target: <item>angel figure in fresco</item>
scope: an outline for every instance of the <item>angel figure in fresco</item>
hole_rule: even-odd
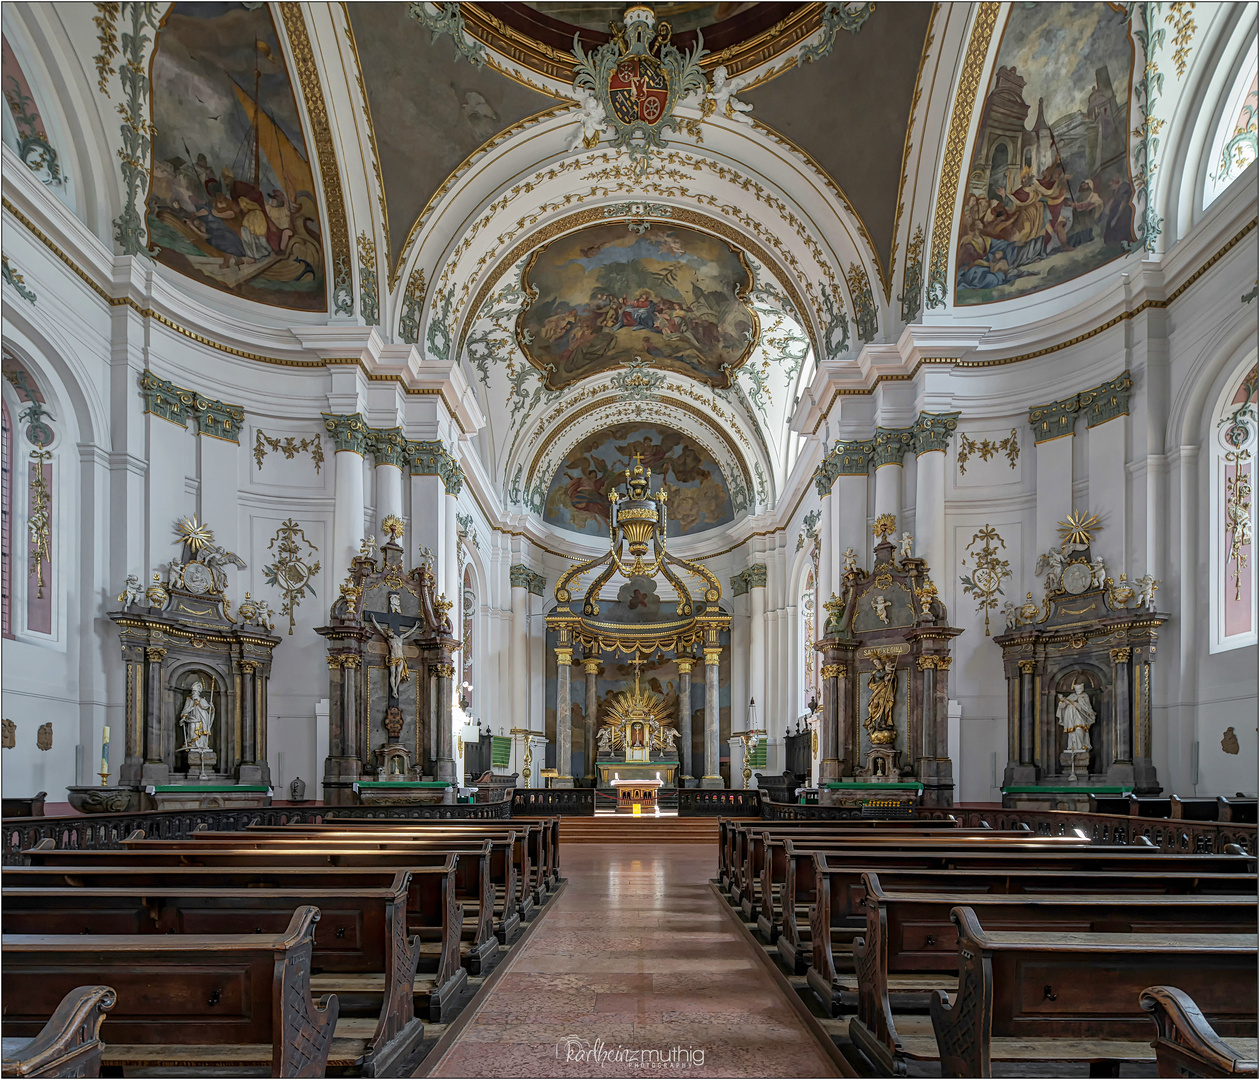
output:
[[[868,678],[867,687],[872,692],[868,702],[867,715],[864,723],[869,736],[879,731],[894,730],[893,714],[898,680],[895,657],[888,656],[875,659],[876,666]]]

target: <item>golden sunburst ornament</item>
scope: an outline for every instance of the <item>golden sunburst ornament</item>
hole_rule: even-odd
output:
[[[405,524],[401,518],[392,514],[385,517],[381,524],[382,531],[394,541],[398,541],[402,538],[405,528]]]
[[[194,555],[200,552],[202,548],[213,544],[214,540],[213,532],[208,525],[198,523],[196,515],[182,517],[175,525],[175,531],[183,543],[187,544]]]
[[[1066,549],[1070,546],[1075,550],[1080,550],[1088,546],[1092,540],[1092,534],[1100,528],[1100,522],[1098,516],[1093,514],[1087,516],[1079,510],[1073,510],[1066,520],[1059,523],[1059,531],[1062,538],[1062,549]]]

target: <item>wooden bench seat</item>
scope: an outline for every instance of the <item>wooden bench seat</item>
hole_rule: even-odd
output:
[[[266,1058],[275,1077],[324,1076],[339,1012],[335,996],[316,1004],[310,993],[310,967],[318,908],[304,905],[295,910],[283,935],[3,935],[0,941],[3,962],[4,1032],[7,1037],[34,1036],[60,999],[90,976],[114,988],[117,1001],[110,1017],[103,1062],[110,1066],[138,1045],[151,1064],[168,1068],[209,1060],[225,1065],[237,1059],[223,1054],[225,1046],[250,1046],[256,1059]]]
[[[930,1010],[943,1077],[990,1077],[994,1039],[1014,1039],[1023,1042],[1028,1061],[1062,1061],[1065,1040],[1082,1041],[1096,1055],[1088,1060],[1119,1060],[1125,1043],[1151,1044],[1150,1021],[1138,1005],[1141,990],[1155,982],[1189,986],[1223,1036],[1254,1038],[1256,1025],[1257,935],[1249,934],[1072,933],[985,930],[971,906],[958,906],[950,914],[958,932],[958,990],[953,1005],[940,990],[932,995]],[[1098,1047],[1096,1041],[1119,1045]],[[903,1039],[903,1052],[912,1052]]]
[[[1004,894],[926,893],[885,890],[876,874],[866,874],[866,930],[853,941],[852,952],[858,986],[857,1015],[849,1024],[849,1037],[880,1071],[900,1075],[906,1068],[893,1011],[925,1003],[929,992],[938,989],[949,992],[954,986],[932,984],[941,977],[955,983],[958,961],[958,937],[950,915],[955,906],[966,903],[989,930],[1146,933],[1151,934],[1256,933],[1256,898],[1237,895],[1159,895],[1123,893]],[[840,988],[848,990],[855,978],[842,973],[832,978],[832,1004]]]
[[[17,1037],[3,1038],[1,1076],[6,1077],[62,1077],[71,1076],[96,1077],[100,1075],[100,1063],[103,1044],[100,1038],[100,1028],[107,1012],[113,1008],[116,998],[112,987],[101,985],[78,986],[67,993],[38,1034],[31,1038]]]
[[[1160,1077],[1258,1077],[1257,1039],[1222,1039],[1213,1029],[1191,997],[1173,986],[1151,986],[1142,991],[1138,1004],[1151,1016],[1156,1026],[1155,1054]]]
[[[426,866],[419,854],[374,849],[325,851],[250,848],[190,850],[156,848],[89,851],[54,849],[40,844],[25,853],[35,866],[87,869],[129,865],[159,868],[166,866],[235,867],[259,872],[283,866],[316,868],[346,866],[411,871],[407,930],[421,938],[421,963],[416,979],[416,1013],[424,1020],[438,1022],[443,1018],[452,999],[467,985],[468,971],[461,963],[462,908],[455,896],[456,855],[448,852],[434,865]]]
[[[283,932],[294,908],[310,902],[320,909],[311,962],[313,994],[337,993],[342,1018],[368,1016],[375,1022],[359,1042],[354,1064],[360,1076],[394,1075],[422,1043],[425,1029],[413,1010],[413,993],[423,946],[418,938],[407,936],[407,908],[411,874],[402,870],[387,887],[342,889],[317,881],[296,889],[241,887],[227,870],[219,872],[215,886],[167,883],[143,889],[74,887],[46,888],[5,885],[3,922],[6,933],[37,934],[239,934]],[[355,993],[362,980],[374,980],[371,994]]]

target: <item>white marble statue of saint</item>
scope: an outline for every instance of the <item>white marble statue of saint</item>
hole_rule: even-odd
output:
[[[613,729],[609,727],[603,727],[597,734],[596,739],[599,751],[602,753],[611,753],[613,749]]]
[[[388,651],[387,663],[389,670],[391,696],[398,699],[400,684],[410,676],[404,652],[404,644],[419,632],[423,623],[418,622],[401,635],[396,633],[388,626],[382,627],[372,614],[369,619],[386,640]]]
[[[198,679],[193,682],[179,719],[184,732],[184,744],[179,750],[204,752],[209,750],[209,740],[214,718],[214,708],[208,693],[204,693],[202,680]]]
[[[1052,548],[1039,557],[1034,571],[1038,575],[1046,572],[1046,590],[1051,591],[1059,588],[1062,572],[1066,562],[1064,555],[1060,550]]]
[[[1089,752],[1091,748],[1089,731],[1096,720],[1096,715],[1082,682],[1076,682],[1070,694],[1059,694],[1056,714],[1058,723],[1067,735],[1067,744],[1065,752],[1075,755]]]

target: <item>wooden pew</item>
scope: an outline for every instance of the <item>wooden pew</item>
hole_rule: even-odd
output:
[[[971,906],[958,906],[950,913],[959,935],[958,991],[953,1005],[942,991],[933,992],[930,1010],[943,1077],[991,1077],[993,1058],[1029,1063],[1070,1060],[1112,1063],[1150,1059],[1150,1022],[1137,1003],[1142,989],[1156,982],[1183,985],[1204,1006],[1218,1032],[1226,1036],[1252,1036],[1256,1026],[1257,936],[1253,934],[1161,934],[1061,933],[1050,931],[985,931]]]
[[[65,995],[48,1021],[34,1038],[3,1038],[3,1062],[0,1073],[4,1077],[99,1077],[101,1053],[104,1045],[100,1039],[100,1028],[107,1012],[112,1009],[116,999],[112,987],[100,985],[76,987]]]
[[[1193,1000],[1179,989],[1168,986],[1151,986],[1142,991],[1138,1003],[1155,1021],[1157,1033],[1154,1045],[1159,1077],[1223,1077],[1256,1078],[1260,1073],[1255,1039],[1226,1041],[1215,1032]]]
[[[1013,850],[1044,851],[1085,848],[1090,843],[1078,837],[1039,837],[1027,832],[963,831],[961,835],[911,836],[830,837],[822,840],[772,836],[768,839],[762,879],[763,908],[757,924],[761,929],[763,917],[771,931],[778,925],[776,948],[786,965],[797,974],[806,974],[812,950],[812,929],[808,913],[816,900],[816,884],[812,854],[823,850],[860,859],[867,870],[879,865],[886,855],[911,858],[930,858],[935,853],[980,854]],[[782,885],[776,889],[773,876],[775,866],[783,867]]]
[[[58,1001],[90,975],[114,988],[117,1002],[111,1015],[101,1062],[106,1066],[185,1068],[189,1066],[263,1065],[276,1077],[324,1076],[339,1011],[336,996],[316,1004],[310,993],[311,954],[318,908],[299,906],[282,935],[5,935],[0,939],[5,1035],[34,1037]]]
[[[1245,797],[1240,795],[1232,798],[1218,797],[1217,801],[1219,805],[1217,820],[1224,822],[1252,824],[1257,824],[1258,799]]]
[[[442,1020],[452,999],[466,986],[468,974],[461,962],[462,909],[455,897],[456,854],[444,854],[438,865],[423,865],[422,853],[372,849],[325,851],[244,848],[225,850],[132,849],[81,851],[54,849],[41,844],[25,852],[33,866],[85,869],[127,865],[161,868],[165,866],[234,867],[263,871],[276,867],[326,867],[351,866],[412,871],[407,930],[420,936],[421,967],[414,984],[417,1015],[434,1023]]]
[[[864,874],[866,925],[864,935],[853,940],[852,953],[858,983],[857,1016],[849,1022],[849,1038],[883,1073],[904,1075],[907,1061],[898,1035],[893,1008],[898,990],[909,990],[916,999],[934,989],[953,990],[958,961],[958,938],[950,916],[953,908],[964,903],[976,912],[986,930],[1070,933],[1256,933],[1257,904],[1254,895],[1156,895],[1124,892],[1073,892],[1019,894],[971,893],[957,888],[935,893],[886,890],[876,874]]]
[[[503,849],[501,856],[510,850],[511,834],[497,840],[475,836],[421,840],[365,832],[360,834],[331,833],[310,836],[295,828],[278,836],[260,832],[204,832],[189,840],[124,840],[124,850],[178,850],[182,851],[233,850],[244,848],[317,852],[389,847],[416,853],[417,865],[442,865],[448,853],[456,856],[456,896],[463,908],[461,961],[471,974],[480,974],[498,955],[499,942],[494,931],[496,897],[491,870],[494,843]]]
[[[16,887],[6,882],[3,894],[4,932],[22,934],[199,934],[238,935],[283,932],[295,909],[309,902],[317,905],[322,916],[315,930],[311,964],[313,992],[336,991],[343,1021],[350,1016],[372,1016],[374,1024],[364,1039],[335,1035],[336,1057],[348,1057],[347,1043],[355,1043],[350,1064],[363,1076],[396,1075],[424,1040],[424,1027],[413,1008],[413,986],[421,953],[420,939],[407,936],[407,909],[411,872],[380,873],[380,886],[335,887],[323,881],[306,883],[300,888],[261,888],[227,868],[215,872],[213,886],[184,880],[142,887]]]

